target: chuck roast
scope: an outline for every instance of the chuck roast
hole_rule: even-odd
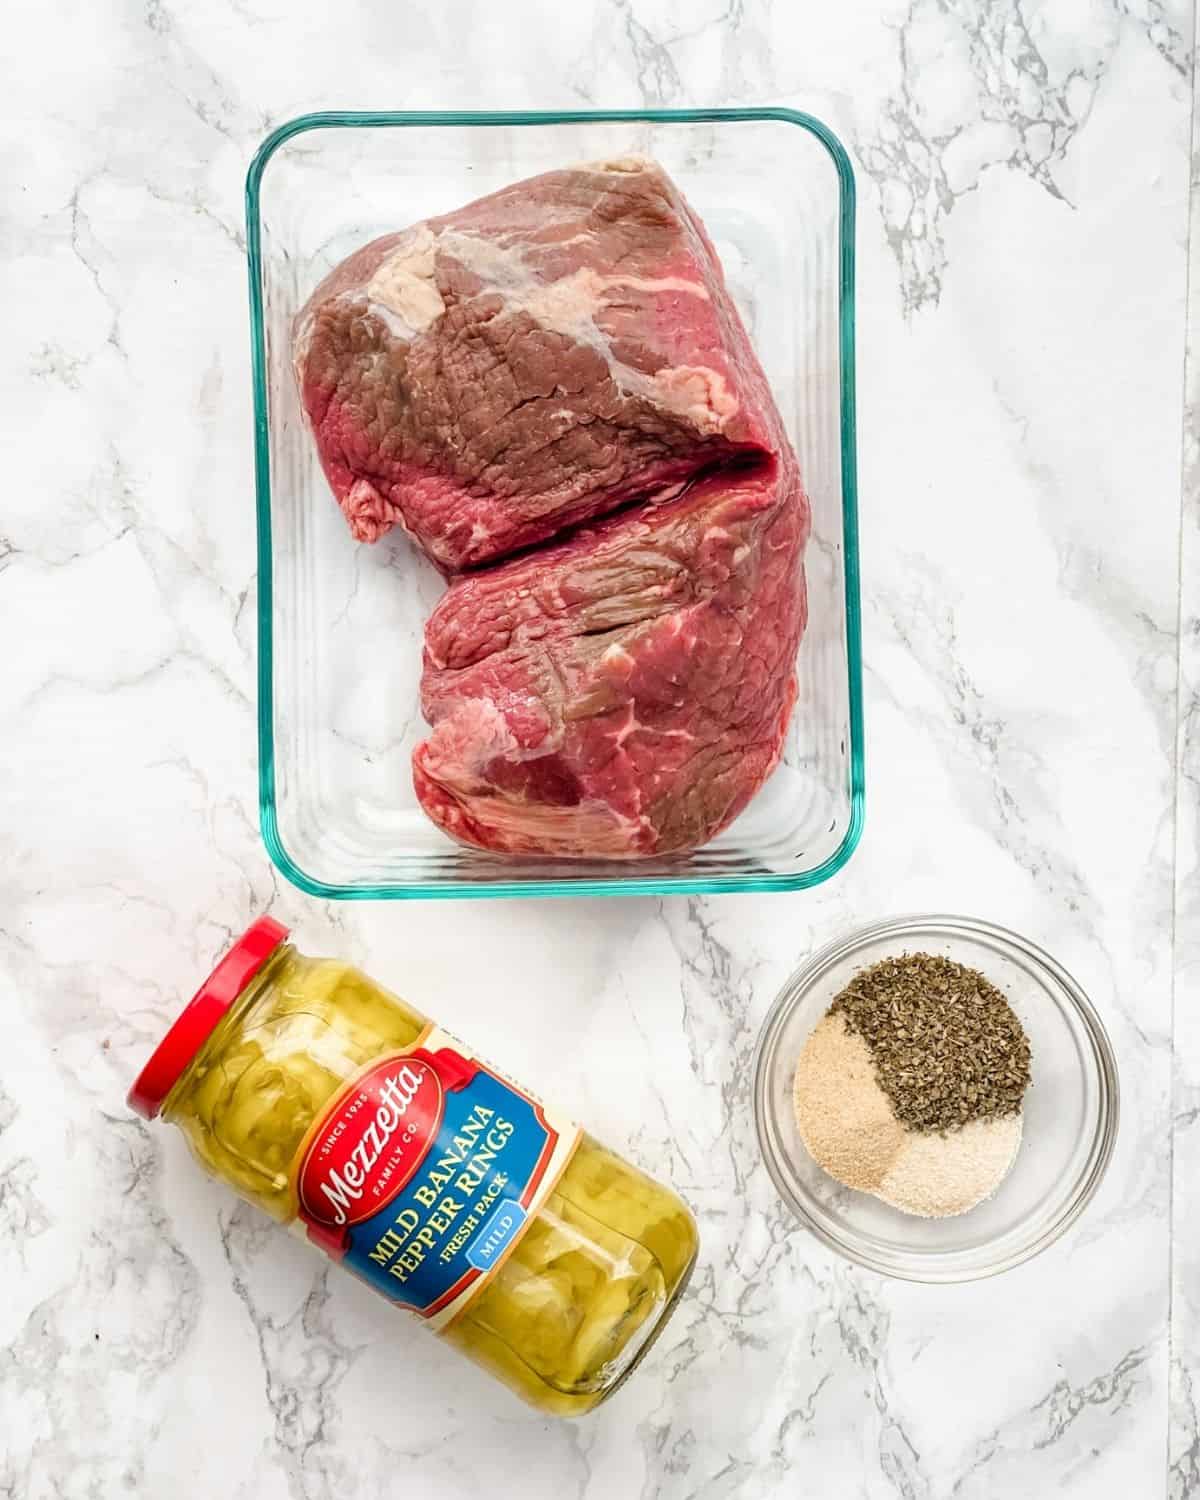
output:
[[[295,322],[295,362],[302,401],[330,486],[356,537],[370,542],[400,524],[446,574],[457,575],[427,625],[422,703],[433,733],[414,755],[415,788],[425,810],[449,835],[477,847],[514,853],[632,858],[692,849],[711,838],[744,807],[777,762],[795,694],[794,657],[806,618],[802,557],[810,519],[793,452],[704,228],[667,175],[653,162],[631,158],[547,173],[368,245],[340,265],[318,288]]]

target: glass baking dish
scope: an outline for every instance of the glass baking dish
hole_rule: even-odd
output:
[[[327,899],[789,890],[815,885],[843,866],[857,844],[864,811],[854,427],[854,185],[847,153],[825,125],[799,112],[765,109],[540,113],[328,113],[303,116],[280,127],[263,143],[248,172],[247,198],[258,527],[260,812],[263,837],[273,862],[299,888]],[[806,559],[811,618],[798,655],[799,697],[780,765],[743,814],[720,837],[687,857],[643,861],[521,859],[460,848],[424,817],[412,787],[409,756],[425,730],[418,699],[423,623],[445,585],[401,533],[368,547],[353,540],[328,489],[302,418],[291,366],[291,320],[323,274],[372,237],[458,206],[521,178],[575,162],[632,154],[655,156],[674,177],[708,226],[796,448],[814,516]]]

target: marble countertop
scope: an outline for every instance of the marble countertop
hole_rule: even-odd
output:
[[[0,1495],[15,1500],[226,1495],[241,1500],[329,1500],[342,1495],[612,1497],[940,1497],[1200,1495],[1200,850],[1200,379],[1185,364],[1193,14],[1188,0],[883,0],[816,7],[747,0],[582,0],[570,6],[382,3],[297,8],[275,0],[14,1],[0,101],[4,411],[10,474],[0,506],[0,758],[0,1270]],[[852,151],[858,176],[860,443],[868,745],[868,830],[847,870],[814,893],[750,898],[340,906],[306,900],[272,873],[256,829],[254,551],[242,189],[247,159],[271,127],[309,109],[787,104],[824,117]],[[304,947],[354,958],[534,1085],[553,1078],[593,1131],[676,1184],[698,1209],[705,1251],[688,1297],[642,1371],[618,1398],[584,1423],[546,1422],[196,1172],[177,1133],[135,1122],[122,1101],[137,1064],[230,935],[265,907],[293,924]],[[814,946],[860,922],[915,908],[961,910],[1014,926],[1056,953],[1096,999],[1120,1057],[1125,1105],[1119,1148],[1099,1196],[1074,1232],[1034,1262],[992,1281],[950,1289],[901,1285],[853,1270],[788,1222],[759,1162],[748,1107],[748,1068],[761,1018],[783,979]]]

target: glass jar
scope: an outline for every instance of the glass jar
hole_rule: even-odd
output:
[[[182,1129],[199,1163],[281,1223],[297,1225],[324,1251],[418,1317],[537,1408],[558,1415],[582,1414],[608,1396],[631,1371],[664,1324],[688,1279],[698,1245],[694,1220],[681,1200],[501,1075],[401,1000],[346,963],[299,954],[280,923],[261,917],[235,944],[171,1028],[130,1091],[129,1104],[147,1119],[160,1115]]]

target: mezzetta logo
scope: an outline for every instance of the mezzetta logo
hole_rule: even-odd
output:
[[[338,1166],[330,1166],[316,1183],[332,1211],[332,1222],[340,1227],[347,1223],[352,1205],[361,1200],[373,1173],[388,1150],[393,1138],[401,1129],[413,1101],[419,1093],[428,1071],[425,1067],[406,1064],[384,1080],[375,1096],[378,1101],[374,1116],[363,1128],[358,1140]]]

